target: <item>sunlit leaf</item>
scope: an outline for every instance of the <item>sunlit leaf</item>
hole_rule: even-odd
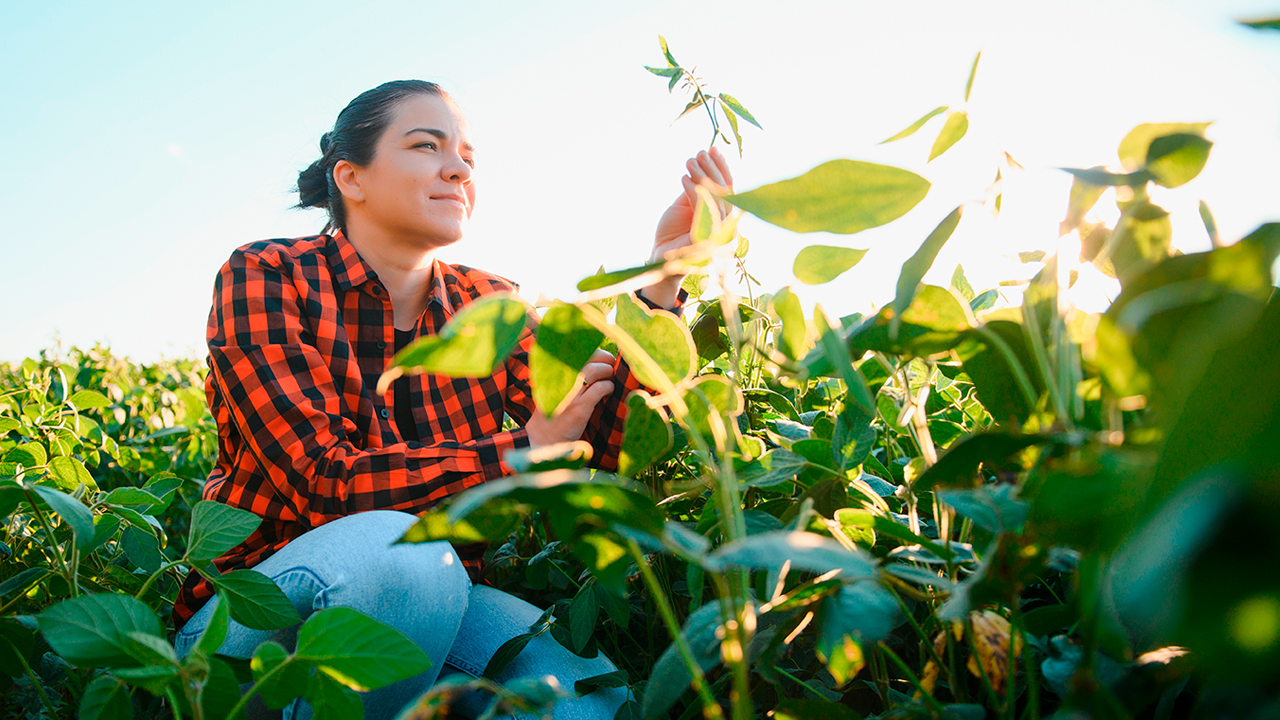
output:
[[[1156,183],[1169,188],[1178,187],[1195,178],[1201,171],[1207,162],[1213,143],[1198,134],[1179,133],[1155,138],[1150,144],[1145,163],[1146,168],[1154,177]]]
[[[1061,168],[1071,174],[1077,179],[1091,185],[1102,187],[1119,186],[1140,187],[1153,179],[1152,174],[1143,168],[1126,174],[1112,173],[1099,166],[1091,168]]]
[[[627,397],[627,414],[622,445],[619,456],[618,474],[628,477],[634,477],[664,455],[670,448],[674,440],[673,432],[665,414],[648,406],[642,394],[634,393]]]
[[[574,305],[556,304],[547,310],[537,330],[535,343],[529,354],[532,393],[535,403],[542,412],[550,417],[559,413],[572,399],[579,373],[603,340],[604,335],[584,319],[581,309]]]
[[[929,159],[931,161],[944,153],[967,134],[968,124],[968,117],[965,111],[955,111],[950,113],[931,149]]]
[[[911,304],[924,275],[928,272],[941,249],[954,232],[960,221],[963,211],[963,205],[953,210],[929,235],[918,249],[902,266],[892,307],[892,316],[889,335],[894,336],[903,314]]]
[[[781,328],[775,335],[778,350],[788,357],[798,360],[808,349],[808,329],[800,299],[790,289],[784,288],[773,296],[770,308],[771,312],[781,323]]]
[[[841,577],[850,580],[870,578],[877,574],[877,562],[867,553],[860,550],[849,550],[833,539],[806,532],[777,531],[758,534],[723,545],[709,556],[707,563],[710,568],[737,567],[779,569],[788,561],[792,568],[818,573],[838,570]]]
[[[301,622],[301,618],[289,600],[272,579],[254,570],[235,570],[224,574],[214,580],[214,585],[223,601],[228,603],[231,617],[241,625],[258,630],[273,630],[291,627]]]
[[[1211,123],[1144,123],[1137,126],[1126,135],[1119,145],[1118,154],[1122,164],[1126,170],[1133,171],[1143,167],[1147,160],[1149,147],[1154,139],[1164,136],[1178,134],[1202,135]]]
[[[919,175],[898,168],[857,161],[840,159],[827,162],[798,177],[764,186],[751,191],[725,197],[729,202],[773,224],[798,232],[824,231],[849,234],[885,224],[905,214],[923,199],[931,184]]]
[[[384,395],[391,382],[402,374],[430,373],[456,377],[487,377],[503,364],[519,340],[528,320],[527,305],[512,293],[497,293],[482,297],[461,310],[435,335],[421,337],[396,354],[378,382],[377,392]]]
[[[96,537],[92,512],[79,500],[67,494],[50,487],[36,485],[30,489],[39,495],[73,532],[76,545],[83,550]]]
[[[823,284],[834,279],[857,264],[868,250],[821,245],[812,245],[801,249],[794,261],[793,272],[800,281],[809,285]]]
[[[1240,24],[1257,29],[1265,29],[1280,30],[1280,17],[1269,18],[1256,20],[1243,20],[1239,21]]]
[[[262,518],[251,512],[213,501],[200,501],[193,507],[186,556],[194,561],[213,560],[240,543],[256,530],[262,522]]]
[[[969,100],[973,84],[981,55],[981,51],[979,51],[974,59],[971,70],[966,83],[965,92],[965,102],[967,103]]]
[[[417,674],[429,668],[432,664],[426,653],[400,631],[348,607],[331,607],[313,613],[298,631],[296,655],[319,668],[343,685],[361,691],[378,688]]]
[[[675,385],[692,376],[696,369],[696,348],[687,326],[668,311],[650,310],[628,294],[618,299],[616,321],[618,326],[635,345],[620,345],[619,349],[637,377],[648,387],[660,389],[669,384]],[[654,374],[655,368],[661,375]]]
[[[881,142],[880,144],[884,144],[905,138],[913,134],[932,118],[948,110],[948,106],[941,106],[929,112],[913,123],[905,129]]]

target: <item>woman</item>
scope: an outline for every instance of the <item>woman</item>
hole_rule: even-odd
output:
[[[372,391],[393,353],[417,336],[436,333],[459,309],[484,294],[515,289],[509,281],[478,270],[439,262],[436,251],[461,239],[476,200],[475,155],[463,114],[449,96],[433,83],[401,80],[380,86],[353,99],[321,142],[322,157],[299,175],[300,206],[326,208],[331,218],[325,235],[255,243],[238,249],[219,273],[208,327],[210,408],[219,427],[219,458],[203,497],[253,511],[264,518],[256,533],[214,563],[221,572],[251,567],[274,579],[302,615],[334,605],[351,606],[399,629],[420,645],[434,663],[425,674],[364,695],[366,718],[390,717],[435,681],[442,671],[479,674],[498,647],[537,620],[539,609],[492,588],[471,585],[461,557],[446,543],[391,546],[420,512],[455,492],[510,472],[500,461],[506,450],[586,438],[595,447],[597,467],[615,468],[625,394],[639,385],[624,364],[599,351],[583,371],[585,383],[567,408],[551,420],[535,408],[529,392],[527,358],[533,336],[527,332],[506,364],[487,379],[453,379],[430,375],[399,378],[384,397]],[[732,179],[718,150],[689,160],[682,193],[659,221],[653,257],[688,244],[696,183],[729,189]],[[534,640],[499,679],[554,673],[568,689],[578,679],[614,669],[606,658],[578,659],[545,634]],[[212,615],[212,586],[192,572],[175,606],[178,651],[188,651]],[[610,718],[626,694],[618,688],[556,705],[556,717]],[[292,648],[297,631],[257,632],[234,623],[221,653],[244,657],[269,638]],[[672,277],[639,292],[648,305],[680,310],[679,277]],[[504,412],[524,427],[502,431]]]

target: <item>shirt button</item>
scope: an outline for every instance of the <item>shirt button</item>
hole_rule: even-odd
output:
[[[381,287],[377,285],[371,285],[371,292],[375,295],[380,295],[382,291]]]
[[[384,408],[384,409],[380,410],[380,416],[385,419],[389,417],[389,412],[388,410]]]
[[[386,345],[385,341],[378,341],[377,344],[377,348],[380,349],[385,349]]]

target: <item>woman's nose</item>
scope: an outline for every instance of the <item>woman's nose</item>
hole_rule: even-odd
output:
[[[447,179],[465,184],[471,179],[472,169],[470,165],[460,156],[454,155],[443,169],[443,173]]]

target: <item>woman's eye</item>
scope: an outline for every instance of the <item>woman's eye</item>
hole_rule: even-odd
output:
[[[469,167],[474,168],[475,166],[475,161],[471,158],[463,158],[463,160]]]
[[[417,148],[428,148],[433,150],[436,149],[436,143],[428,141],[424,142],[418,144],[413,147]]]

